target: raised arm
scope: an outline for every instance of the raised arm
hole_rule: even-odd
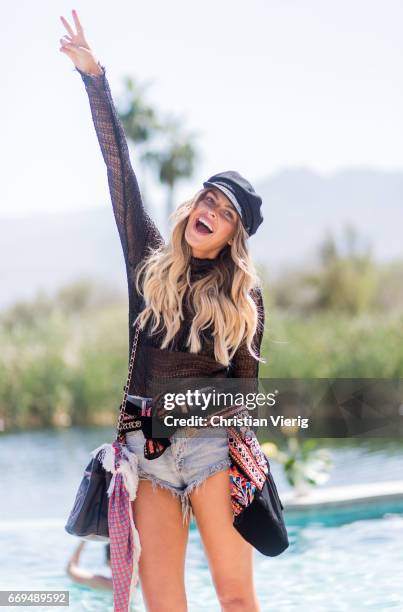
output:
[[[76,11],[72,12],[76,33],[64,17],[60,19],[68,32],[62,39],[60,51],[64,52],[73,62],[84,82],[89,99],[93,121],[103,157],[106,165],[109,186],[113,208],[128,271],[129,287],[133,279],[133,270],[145,255],[149,247],[154,248],[161,245],[163,241],[161,234],[144,208],[137,180],[131,164],[127,143],[123,128],[114,105],[104,68],[100,64],[87,42]],[[135,291],[133,285],[130,290]]]
[[[114,105],[110,89],[105,72],[105,68],[100,66],[101,73],[95,77],[76,68],[83,80],[89,99],[93,121],[103,157],[106,165],[109,186],[114,213],[127,265],[135,266],[142,260],[148,247],[154,248],[160,245],[163,241],[159,231],[145,209],[142,200],[137,180],[130,161],[129,152],[123,128]]]

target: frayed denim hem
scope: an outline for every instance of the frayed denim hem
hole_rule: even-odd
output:
[[[139,480],[147,480],[151,482],[154,491],[159,487],[166,490],[170,491],[174,497],[180,498],[182,509],[183,524],[187,522],[187,520],[191,518],[191,513],[188,506],[189,502],[183,491],[178,490],[168,483],[151,474],[140,472],[139,475]]]
[[[190,496],[195,490],[205,485],[207,479],[211,476],[221,471],[228,469],[231,463],[229,457],[211,466],[203,472],[200,477],[189,485],[182,491],[176,489],[168,483],[151,474],[146,473],[142,471],[139,472],[139,480],[149,480],[152,484],[154,491],[158,487],[168,490],[176,497],[180,497],[183,522],[184,524],[190,521],[194,516],[191,505]]]

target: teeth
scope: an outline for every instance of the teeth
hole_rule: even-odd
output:
[[[204,225],[205,225],[212,233],[213,229],[207,221],[203,218],[198,218],[199,223],[200,222]]]

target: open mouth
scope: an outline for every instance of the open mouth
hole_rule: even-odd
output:
[[[210,223],[203,217],[199,217],[197,218],[196,219],[195,226],[194,226],[196,231],[201,234],[208,235],[206,234],[211,234],[213,233],[213,229]]]

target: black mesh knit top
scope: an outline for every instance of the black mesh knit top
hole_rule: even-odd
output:
[[[107,170],[108,182],[114,214],[123,250],[127,271],[129,306],[129,357],[134,335],[133,322],[143,306],[143,298],[137,291],[135,285],[135,275],[137,266],[147,254],[149,247],[155,248],[165,243],[158,229],[144,207],[135,173],[132,167],[124,130],[115,108],[104,68],[102,75],[96,76],[86,74],[77,69],[83,80],[89,99],[91,111],[96,133]],[[258,378],[259,362],[249,353],[245,342],[240,345],[231,362],[229,368],[215,360],[212,339],[210,335],[202,336],[202,350],[198,353],[189,353],[186,344],[193,314],[184,307],[184,320],[179,331],[168,349],[159,349],[160,337],[148,334],[146,329],[140,334],[136,356],[136,365],[129,392],[152,397],[161,390],[157,382],[172,377],[192,377],[229,376],[241,378]],[[254,339],[255,349],[259,355],[264,325],[264,307],[260,288],[256,287],[251,294],[258,308],[258,324]],[[208,273],[216,260],[191,257],[191,279]]]

